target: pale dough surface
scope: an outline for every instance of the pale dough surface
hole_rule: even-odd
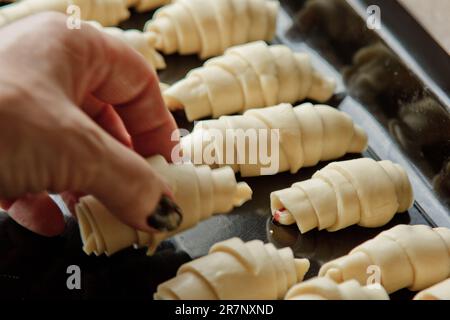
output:
[[[397,225],[355,248],[347,255],[327,263],[319,270],[319,276],[329,277],[339,283],[350,279],[357,279],[361,285],[365,285],[371,275],[368,271],[369,266],[377,266],[381,273],[381,284],[389,294],[406,287],[412,291],[419,291],[434,285],[450,277],[450,229],[444,228],[433,228],[423,225]]]
[[[270,156],[279,161],[278,172],[289,171],[294,174],[302,167],[316,165],[319,161],[339,158],[348,153],[359,153],[367,149],[367,135],[358,125],[354,124],[349,116],[331,107],[323,105],[314,106],[307,103],[296,107],[289,104],[282,104],[278,106],[249,110],[242,115],[224,116],[216,120],[208,120],[197,123],[192,133],[181,140],[181,147],[184,155],[196,164],[202,163],[214,166],[228,165],[233,162],[233,169],[240,172],[242,176],[257,176],[263,173],[262,169],[271,166],[261,159],[264,155],[250,151],[255,144],[268,146],[268,150],[272,144],[278,144],[279,153]],[[244,142],[238,143],[245,135],[255,137],[253,142],[246,138]],[[278,133],[272,138],[271,129],[277,129]],[[228,139],[226,134],[235,136],[235,140]],[[258,159],[252,163],[251,154]],[[232,159],[232,154],[241,158]],[[214,161],[210,162],[210,154]],[[230,157],[232,161],[225,161]]]
[[[81,18],[83,20],[94,20],[98,22],[103,26],[113,26],[129,18],[130,14],[128,10],[127,3],[128,0],[22,0],[0,8],[0,26],[7,24],[30,15],[45,11],[55,11],[63,13],[66,13],[68,6],[75,5],[80,8]]]
[[[162,156],[154,156],[148,160],[152,167],[164,177],[171,187],[176,202],[181,208],[183,215],[183,222],[176,232],[152,234],[145,233],[134,229],[124,224],[112,215],[98,200],[91,196],[82,197],[76,207],[76,212],[80,227],[81,237],[84,245],[83,250],[88,254],[105,255],[111,255],[118,251],[131,246],[140,247],[148,247],[148,254],[152,254],[161,241],[177,233],[194,226],[200,221],[209,218],[212,214],[227,213],[232,210],[235,206],[239,206],[251,199],[252,191],[245,182],[237,183],[233,170],[227,167],[212,170],[207,166],[195,167],[191,164],[168,164]]]
[[[258,40],[271,41],[275,33],[279,2],[274,0],[178,0],[161,8],[156,11],[152,20],[148,21],[145,30],[154,34],[158,40],[156,44],[157,49],[167,54],[172,54],[176,52],[183,54],[197,54],[203,59],[222,54],[228,47]]]
[[[233,300],[244,299],[271,300],[283,298],[288,289],[293,285],[301,281],[309,268],[309,261],[305,259],[295,259],[291,248],[276,249],[272,244],[265,244],[258,240],[245,243],[239,238],[233,238],[213,245],[208,255],[185,264],[180,267],[175,277],[159,285],[154,299],[169,300]]]
[[[203,67],[190,71],[185,78],[173,85],[164,92],[164,97],[169,110],[184,108],[187,118],[191,121],[210,116],[216,118],[225,115],[244,112],[249,109],[266,107],[282,103],[294,103],[308,98],[321,102],[327,101],[333,94],[335,89],[335,79],[320,74],[313,68],[309,56],[303,53],[296,53],[284,45],[267,45],[263,40],[233,47],[226,50],[224,55],[206,61]]]
[[[292,187],[271,193],[271,209],[275,219],[281,224],[288,225],[296,223],[302,233],[308,232],[314,228],[321,230],[335,231],[340,230],[355,224],[365,227],[379,227],[388,223],[396,213],[403,212],[412,207],[414,199],[412,186],[404,169],[398,165],[388,161],[377,161],[366,158],[346,161],[334,162],[314,174],[312,179],[293,184]]]
[[[437,284],[418,293],[414,298],[414,300],[450,300],[450,278],[448,279],[443,281]]]
[[[342,283],[336,283],[331,279],[323,277],[316,277],[293,286],[287,293],[284,300],[389,300],[389,297],[385,290],[382,286],[378,285],[361,286],[360,283],[355,280],[349,280]]]

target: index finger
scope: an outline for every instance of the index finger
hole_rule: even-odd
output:
[[[91,93],[101,100],[114,106],[132,139],[134,149],[140,154],[145,157],[158,153],[170,160],[171,152],[176,143],[170,139],[173,131],[177,129],[175,121],[171,114],[165,106],[159,87],[159,79],[153,70],[143,57],[123,42],[101,32],[87,24],[83,24],[81,30],[71,30],[82,34],[71,38],[80,43],[79,36],[86,39],[88,53],[84,55],[87,59],[91,57],[97,57],[84,64],[87,72],[83,73],[87,84],[85,94]]]

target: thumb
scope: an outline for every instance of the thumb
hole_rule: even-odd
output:
[[[159,204],[171,197],[171,192],[165,180],[150,166],[145,159],[113,138],[99,127],[88,117],[80,112],[81,121],[76,127],[68,145],[68,138],[58,150],[68,150],[71,154],[64,158],[69,160],[72,165],[62,164],[58,168],[70,168],[70,172],[54,172],[56,181],[59,177],[71,177],[67,186],[60,185],[56,191],[60,192],[65,190],[69,190],[93,195],[108,208],[110,212],[123,222],[130,226],[143,231],[154,232],[156,228],[161,230],[161,226],[154,223],[155,219],[154,212],[161,209]],[[177,228],[181,220],[181,213],[174,204],[167,214],[176,214],[175,220]]]

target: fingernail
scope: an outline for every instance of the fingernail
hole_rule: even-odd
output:
[[[176,230],[180,225],[182,221],[182,213],[180,208],[167,196],[163,195],[158,205],[152,215],[149,216],[147,220],[147,224],[151,227],[159,231],[164,232],[168,232]]]

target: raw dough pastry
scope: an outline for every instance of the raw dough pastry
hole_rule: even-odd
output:
[[[157,49],[167,54],[172,54],[176,52],[183,54],[191,54],[198,53],[202,59],[222,54],[227,48],[236,45],[258,40],[272,40],[275,34],[277,16],[279,5],[279,1],[267,0],[178,0],[157,10],[152,20],[147,23],[145,30],[154,33],[157,40]]]
[[[244,112],[246,109],[257,108],[275,105],[281,103],[294,103],[307,98],[322,102],[326,101],[333,95],[335,88],[335,81],[315,71],[307,54],[301,53],[295,53],[287,47],[282,45],[275,45],[269,46],[260,40],[252,43],[238,46],[228,49],[223,56],[208,60],[203,67],[192,70],[187,74],[186,78],[176,83],[163,93],[166,103],[170,110],[184,109],[187,117],[191,121],[210,116],[214,118],[224,115]]]
[[[450,278],[446,280],[433,286],[418,293],[414,298],[414,300],[450,300]]]
[[[419,291],[446,279],[450,276],[450,229],[444,228],[433,228],[423,225],[398,225],[389,230],[383,232],[374,238],[362,244],[354,249],[347,255],[327,263],[320,268],[319,276],[327,276],[340,283],[349,279],[357,279],[361,285],[365,285],[371,275],[369,266],[375,266],[380,268],[381,284],[389,294],[405,287],[413,291]]]
[[[130,7],[134,7],[138,12],[142,12],[149,11],[158,7],[168,4],[172,2],[171,0],[126,0],[124,1],[128,1],[128,6]]]
[[[67,13],[67,7],[74,4],[80,8],[81,18],[83,20],[94,20],[100,23],[104,26],[113,26],[129,18],[130,14],[127,7],[127,0],[23,0],[0,8],[0,27],[4,25],[33,14],[46,11],[55,11],[63,13]]]
[[[113,27],[102,27],[98,22],[92,21],[89,23],[98,29],[108,34],[125,42],[130,46],[140,53],[146,60],[154,69],[164,69],[166,65],[164,58],[157,52],[154,46],[154,38],[147,34],[137,30],[123,30],[119,28]]]
[[[265,244],[261,241],[256,240],[245,243],[240,238],[234,238],[218,243],[211,247],[208,255],[185,264],[180,267],[176,277],[159,285],[153,298],[163,300],[267,300],[282,299],[288,289],[293,285],[301,281],[308,270],[310,265],[308,259],[295,259],[291,248],[276,249],[273,244]]]
[[[195,167],[191,164],[170,165],[162,156],[155,156],[148,160],[154,169],[166,178],[173,191],[175,200],[182,210],[183,214],[183,223],[176,232],[151,234],[136,230],[124,224],[107,211],[105,207],[92,196],[82,197],[76,207],[76,212],[79,222],[84,251],[88,254],[93,253],[97,255],[104,254],[111,255],[120,250],[133,245],[137,247],[148,247],[148,254],[152,254],[161,241],[177,233],[194,226],[200,221],[208,218],[213,214],[227,213],[232,210],[234,206],[240,206],[251,198],[253,192],[245,182],[237,183],[233,171],[228,167],[212,170],[206,166]]]
[[[380,285],[361,286],[356,280],[349,280],[339,284],[328,278],[322,277],[320,278],[314,278],[294,286],[288,291],[285,297],[285,300],[389,300],[389,297],[384,288]]]
[[[371,159],[365,158],[332,163],[314,174],[312,179],[293,184],[292,187],[271,193],[271,208],[275,220],[284,225],[288,225],[296,223],[302,233],[309,231],[316,227],[320,230],[336,231],[355,224],[365,227],[377,227],[387,224],[397,212],[403,212],[412,207],[414,199],[411,184],[405,171],[402,167],[389,161],[383,161],[377,162]]]
[[[242,176],[255,176],[263,174],[273,174],[277,172],[263,173],[270,166],[260,153],[262,144],[267,146],[268,154],[279,161],[278,172],[289,171],[294,174],[302,167],[314,166],[321,160],[331,160],[341,157],[347,153],[359,153],[365,150],[367,146],[367,136],[361,127],[355,124],[348,115],[329,106],[321,105],[314,106],[308,102],[294,108],[289,103],[267,108],[249,110],[242,115],[230,116],[224,116],[216,120],[201,121],[194,128],[193,133],[181,139],[181,147],[184,157],[189,158],[194,164],[208,164],[214,166],[227,164],[232,166],[235,171],[240,171]],[[272,143],[278,143],[279,153],[271,155]],[[277,136],[273,138],[269,129],[278,129]],[[209,159],[209,149],[213,149],[214,159]],[[245,136],[254,136],[254,139],[245,139]],[[236,159],[228,159],[234,154]],[[235,139],[230,139],[230,134]],[[259,148],[256,152],[255,145]]]

